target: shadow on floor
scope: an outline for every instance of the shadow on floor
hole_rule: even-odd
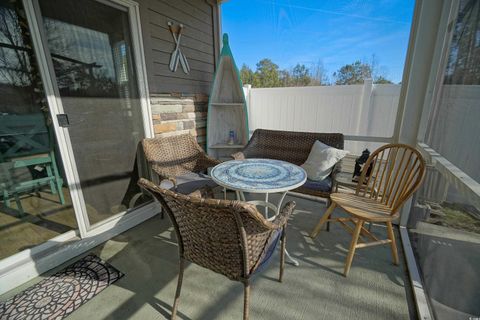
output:
[[[286,201],[293,200],[297,201],[297,209],[289,222],[287,237],[287,247],[291,255],[300,261],[300,266],[296,267],[287,263],[283,283],[277,281],[279,263],[278,251],[269,267],[253,281],[250,311],[251,319],[369,319],[409,319],[413,313],[409,305],[410,291],[405,265],[392,266],[389,246],[358,250],[348,278],[343,277],[342,272],[350,237],[342,228],[333,225],[330,232],[322,232],[314,241],[307,236],[326,208],[321,203],[290,197]],[[162,220],[157,216],[91,250],[126,275],[68,317],[69,319],[169,319],[176,286],[178,270],[178,252],[175,237],[168,218]],[[186,267],[178,315],[178,319],[241,319],[243,311],[243,285],[191,263]],[[387,236],[383,228],[374,227],[373,231],[382,238]],[[53,273],[70,262],[48,273]]]

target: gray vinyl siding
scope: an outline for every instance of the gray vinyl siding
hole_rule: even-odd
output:
[[[140,11],[149,86],[150,94],[209,94],[215,70],[216,58],[218,50],[218,39],[216,39],[217,27],[216,13],[218,9],[216,4],[207,0],[140,0]],[[187,58],[191,70],[189,74],[185,74],[180,65],[176,72],[170,72],[169,67],[170,56],[176,46],[167,24],[171,20],[175,25],[184,24],[180,44],[180,48]]]

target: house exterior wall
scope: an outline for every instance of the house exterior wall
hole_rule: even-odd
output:
[[[213,80],[219,49],[218,29],[218,6],[216,1],[198,0],[165,1],[161,0],[139,0],[142,31],[152,111],[153,127],[156,136],[177,134],[189,132],[194,135],[201,144],[205,143],[208,97]],[[180,48],[186,57],[191,69],[190,74],[185,74],[180,65],[175,73],[169,70],[169,63],[171,55],[175,48],[175,44],[167,22],[172,22],[174,26],[184,25],[180,42]]]
[[[203,146],[205,144],[208,100],[208,96],[203,94],[175,97],[169,94],[153,94],[150,98],[151,102],[152,116],[154,132],[156,136],[165,136],[185,133],[189,133],[196,137],[198,142]]]

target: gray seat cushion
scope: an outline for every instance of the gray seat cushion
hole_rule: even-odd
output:
[[[329,192],[331,191],[332,185],[332,180],[330,176],[320,181],[315,181],[308,179],[302,187],[305,188],[311,189],[316,191]]]
[[[256,270],[255,268],[254,274],[256,274],[264,270],[268,265],[271,260],[271,258],[280,239],[283,231],[282,229],[276,229],[272,234],[269,239],[269,243],[267,244],[266,249],[262,258],[261,257],[261,261],[258,266]]]
[[[183,194],[189,194],[197,190],[207,187],[213,188],[218,186],[208,175],[201,173],[196,173],[190,172],[176,177],[177,184],[177,188],[176,192]],[[173,189],[173,183],[168,180],[163,180],[159,186],[166,189]]]

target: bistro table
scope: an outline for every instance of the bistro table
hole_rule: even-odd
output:
[[[247,201],[257,206],[265,207],[265,217],[269,220],[273,220],[280,212],[283,201],[288,191],[299,187],[304,184],[307,178],[307,174],[301,167],[284,161],[268,159],[246,159],[242,160],[233,160],[224,162],[214,167],[210,173],[211,177],[218,185],[236,192],[238,200],[246,201],[244,192],[251,193],[265,194],[265,201]],[[269,193],[281,193],[280,199],[276,205],[269,201]],[[286,252],[287,256],[291,262],[297,266],[300,264]],[[273,211],[273,215],[269,218],[269,209]]]

